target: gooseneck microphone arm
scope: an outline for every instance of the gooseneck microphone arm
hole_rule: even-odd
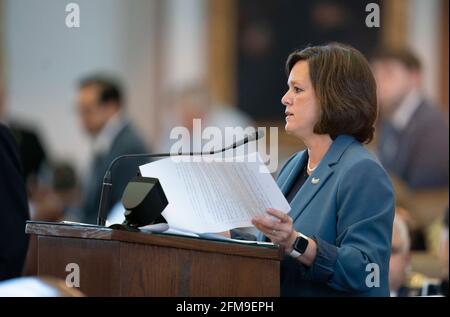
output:
[[[106,222],[112,188],[112,168],[120,161],[126,159],[151,158],[156,158],[178,156],[195,156],[212,155],[224,152],[228,150],[233,149],[264,137],[264,131],[256,131],[249,135],[227,147],[221,148],[223,149],[207,152],[189,152],[185,153],[181,152],[175,153],[167,153],[151,154],[147,153],[139,154],[130,154],[117,157],[110,163],[103,179],[100,201],[98,212],[97,225],[101,226],[105,226]]]

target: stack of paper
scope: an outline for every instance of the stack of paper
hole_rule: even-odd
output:
[[[240,227],[247,227],[252,226],[251,219],[256,216],[265,214],[266,208],[273,208],[287,213],[291,210],[288,203],[257,153],[253,153],[243,158],[237,158],[233,161],[226,159],[218,159],[177,160],[173,158],[164,159],[144,165],[140,167],[142,176],[158,178],[167,197],[169,203],[163,214],[168,223],[170,228],[197,233],[212,233],[221,232]]]

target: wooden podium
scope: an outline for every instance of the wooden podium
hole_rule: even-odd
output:
[[[66,266],[71,263],[76,263],[80,270],[80,290],[88,296],[255,296],[261,297],[266,296],[274,297],[280,295],[280,261],[282,257],[281,249],[271,246],[259,246],[154,233],[138,233],[114,230],[103,227],[90,227],[54,223],[28,222],[26,226],[26,233],[30,234],[35,246],[33,255],[36,259],[38,276],[50,276],[65,279],[70,272],[66,272]]]

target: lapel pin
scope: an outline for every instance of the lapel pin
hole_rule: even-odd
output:
[[[315,178],[313,177],[311,181],[312,184],[315,185],[319,183],[320,181],[320,179],[319,178]]]

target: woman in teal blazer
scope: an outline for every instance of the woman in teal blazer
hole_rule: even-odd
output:
[[[368,63],[361,53],[350,47],[338,44],[310,47],[293,53],[289,56],[286,67],[289,89],[282,99],[286,116],[286,131],[302,140],[308,149],[292,156],[280,171],[277,182],[292,207],[288,215],[276,210],[269,209],[266,216],[253,219],[253,223],[261,233],[259,239],[269,239],[283,248],[286,254],[281,264],[281,296],[389,296],[389,285],[388,278],[392,228],[395,201],[391,182],[382,166],[363,145],[372,139],[377,112],[376,85]]]

